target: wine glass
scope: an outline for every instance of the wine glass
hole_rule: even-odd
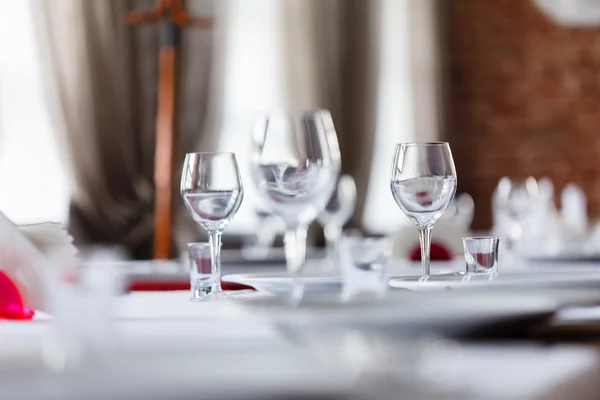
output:
[[[416,226],[418,230],[421,249],[422,273],[423,280],[427,280],[430,275],[430,243],[432,227],[444,212],[452,200],[456,190],[457,181],[455,168],[449,144],[444,142],[430,142],[426,143],[404,143],[396,145],[392,164],[390,185],[392,194],[397,204],[405,214]]]
[[[256,232],[245,241],[242,250],[242,255],[246,258],[256,260],[265,259],[272,255],[273,245],[276,239],[278,233],[281,229],[281,224],[278,217],[262,209],[255,209],[254,215],[255,214],[258,224]]]
[[[212,277],[214,288],[212,293],[219,294],[222,290],[221,285],[220,256],[222,232],[236,214],[242,202],[244,191],[235,154],[219,152],[220,153],[187,153],[183,166],[180,190],[186,207],[196,222],[208,233],[211,250]]]
[[[494,221],[496,225],[496,230],[500,229],[500,234],[506,244],[506,254],[507,258],[502,264],[511,264],[518,260],[517,254],[519,249],[520,240],[522,240],[529,221],[536,213],[536,211],[543,211],[543,205],[535,203],[538,198],[539,190],[537,181],[533,177],[529,177],[523,180],[519,179],[511,179],[507,177],[503,177],[499,182],[493,197]]]
[[[259,118],[256,123],[253,136],[254,147],[252,161],[252,176],[259,195],[266,206],[285,223],[286,229],[284,240],[287,269],[293,279],[292,302],[299,302],[304,294],[300,275],[306,259],[306,242],[307,228],[324,209],[335,188],[341,166],[341,158],[335,129],[330,113],[325,110],[312,110],[293,113],[280,113]]]
[[[323,228],[326,242],[327,253],[327,257],[330,263],[335,265],[340,240],[342,236],[344,224],[351,218],[354,213],[356,205],[357,197],[356,185],[353,177],[349,175],[342,175],[339,180],[332,196],[325,208],[319,215],[317,219]]]

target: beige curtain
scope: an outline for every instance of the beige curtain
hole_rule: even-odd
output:
[[[33,0],[38,19],[40,51],[46,75],[48,99],[55,118],[56,130],[72,166],[74,185],[70,212],[69,229],[78,243],[102,243],[123,245],[135,258],[150,258],[152,254],[154,196],[153,183],[155,119],[156,115],[159,41],[158,29],[153,26],[128,27],[124,22],[124,14],[131,9],[150,10],[155,0]],[[178,65],[179,75],[176,167],[174,173],[174,192],[179,183],[180,165],[185,153],[196,149],[210,150],[215,146],[218,118],[216,94],[220,93],[218,74],[213,73],[220,60],[215,55],[214,41],[222,35],[209,30],[196,30],[187,27],[182,34],[182,50]],[[175,242],[185,243],[194,232],[192,223],[183,211],[179,196],[175,195]],[[215,15],[214,0],[187,1],[188,9],[196,14]]]
[[[443,106],[445,99],[443,68],[445,51],[440,40],[442,16],[441,15],[445,0],[408,0],[408,9],[410,20],[411,64],[412,90],[414,103],[414,124],[417,138],[422,141],[432,141],[443,140],[445,112]]]

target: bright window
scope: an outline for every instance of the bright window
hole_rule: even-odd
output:
[[[240,209],[226,232],[249,233],[253,231],[256,225],[255,208],[259,203],[251,178],[250,170],[251,152],[251,128],[257,114],[280,108],[284,95],[284,73],[282,43],[280,32],[283,28],[281,18],[282,0],[229,0],[229,6],[226,62],[223,124],[220,141],[220,150],[235,152],[240,165],[245,193],[244,199]]]
[[[376,155],[373,159],[363,219],[362,221],[366,231],[377,233],[390,233],[396,231],[403,224],[411,223],[398,207],[392,197],[389,185],[390,171],[394,147],[396,143],[416,140],[411,63],[410,23],[409,18],[409,0],[381,0],[380,62],[376,135],[373,150]]]
[[[0,211],[18,224],[46,221],[66,222],[70,192],[68,175],[59,152],[46,107],[40,75],[40,64],[36,55],[34,27],[28,1],[3,1],[0,16]]]

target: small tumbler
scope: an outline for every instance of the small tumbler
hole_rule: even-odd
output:
[[[497,275],[498,271],[498,253],[499,237],[467,237],[463,239],[464,253],[466,264],[466,270],[467,274],[490,274]]]
[[[190,274],[190,280],[191,296],[190,301],[201,301],[209,298],[214,288],[214,280],[212,271],[211,252],[210,243],[190,243],[188,246],[188,250]]]
[[[341,267],[342,283],[343,287],[342,292],[342,301],[346,302],[359,295],[374,295],[380,298],[386,294],[388,286],[387,275],[387,269],[391,252],[391,245],[388,239],[384,238],[343,237],[340,242],[340,249],[339,254]]]

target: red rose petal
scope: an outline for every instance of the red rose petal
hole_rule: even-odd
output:
[[[432,241],[430,251],[430,261],[449,261],[453,259],[452,253],[447,247],[441,244]],[[420,245],[417,245],[410,250],[409,255],[409,259],[413,261],[421,261],[421,254]]]
[[[34,311],[24,306],[22,298],[16,286],[10,278],[4,273],[0,271],[0,319],[21,320],[29,320],[35,315]]]

